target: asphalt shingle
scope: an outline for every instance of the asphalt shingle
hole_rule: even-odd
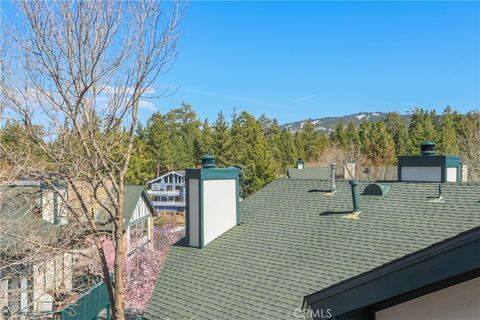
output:
[[[180,243],[172,248],[159,278],[153,295],[144,317],[150,319],[292,319],[296,308],[301,308],[304,296],[312,293],[459,234],[480,225],[480,184],[443,184],[444,203],[430,202],[438,193],[438,185],[433,183],[385,183],[392,187],[385,196],[360,196],[361,212],[359,220],[349,220],[343,216],[353,209],[350,188],[347,181],[337,181],[337,192],[332,196],[326,196],[323,190],[329,190],[329,181],[297,179],[278,179],[241,203],[241,224],[228,231],[203,249],[189,248]],[[367,186],[369,182],[359,182],[360,192]]]

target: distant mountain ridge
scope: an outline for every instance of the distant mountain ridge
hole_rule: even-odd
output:
[[[358,127],[361,123],[366,122],[374,122],[381,121],[386,119],[387,113],[385,112],[362,112],[358,113],[336,117],[325,117],[313,119],[310,119],[314,125],[317,129],[328,134],[332,132],[336,128],[337,123],[342,122],[346,125],[351,122],[352,122]],[[284,124],[280,126],[283,128],[288,128],[292,130],[292,131],[296,131],[302,128],[308,120],[307,119]],[[406,121],[409,119],[409,115],[402,115]]]

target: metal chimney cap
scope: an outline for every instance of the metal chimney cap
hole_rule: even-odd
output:
[[[205,155],[201,157],[202,164],[202,168],[215,168],[216,166],[216,159],[214,155]]]
[[[351,180],[349,182],[350,185],[354,186],[358,185],[358,181],[355,179]]]
[[[426,141],[421,143],[421,154],[426,156],[435,155],[436,153],[436,143],[432,141]]]

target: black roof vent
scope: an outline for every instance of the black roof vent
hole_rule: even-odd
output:
[[[373,184],[369,184],[364,190],[363,195],[370,195],[379,196],[383,196],[389,191],[391,187],[387,185],[383,185],[376,183],[371,183]]]
[[[436,143],[431,141],[426,141],[421,144],[421,154],[425,156],[431,156],[436,154]]]

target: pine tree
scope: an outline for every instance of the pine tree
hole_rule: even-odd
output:
[[[215,124],[213,126],[213,137],[212,152],[216,157],[218,166],[225,166],[230,165],[231,156],[230,152],[231,144],[231,138],[227,122],[226,121],[222,112],[220,112],[217,117]]]
[[[352,150],[353,149],[359,149],[360,147],[360,140],[357,128],[353,122],[349,122],[346,132],[347,142],[348,149]]]
[[[212,154],[214,153],[213,146],[214,142],[214,138],[212,129],[209,124],[208,120],[206,119],[203,124],[202,127],[201,137],[200,141],[200,145],[198,148],[200,151],[200,156],[207,154]]]
[[[367,157],[372,163],[375,166],[379,167],[393,164],[395,160],[395,149],[393,140],[388,132],[384,122],[379,122],[368,124],[362,123],[362,128],[361,132],[363,151]]]
[[[157,112],[150,117],[144,130],[145,134],[148,151],[151,155],[153,161],[151,170],[156,173],[156,176],[167,172],[173,168],[174,164],[174,149],[168,127],[167,127],[164,116]]]
[[[137,136],[135,139],[134,147],[126,176],[127,183],[131,184],[140,185],[146,184],[148,181],[152,180],[155,176],[155,171],[151,170],[154,165],[153,162],[154,162],[149,151],[145,141],[143,140],[141,136]]]
[[[289,129],[285,128],[280,133],[279,141],[279,145],[278,147],[280,151],[280,163],[281,173],[284,173],[288,167],[294,164],[297,159],[296,154],[296,150],[294,138],[292,134]]]
[[[305,147],[304,134],[301,130],[297,130],[294,135],[294,143],[296,151],[296,155],[297,159],[305,159]]]
[[[454,116],[453,112],[451,108],[447,107],[444,111],[439,123],[439,144],[438,149],[440,154],[448,154],[459,155],[459,145],[456,131],[454,121]]]
[[[387,130],[393,139],[395,147],[395,152],[396,156],[406,155],[407,150],[408,138],[408,130],[405,122],[401,115],[397,112],[389,112],[386,117],[385,122],[384,120]]]
[[[305,160],[310,161],[316,161],[323,150],[327,146],[328,142],[325,136],[317,130],[311,120],[308,120],[303,127],[303,134],[304,152]]]
[[[276,119],[271,120],[262,114],[258,121],[261,126],[263,130],[263,133],[267,140],[268,147],[273,157],[279,171],[278,174],[282,174],[286,169],[284,165],[282,153],[281,130],[279,125]]]
[[[344,123],[340,121],[341,122],[338,122],[335,129],[332,133],[330,137],[331,141],[340,147],[344,149],[347,149],[349,145],[349,140],[347,135],[347,131],[345,129]]]
[[[10,156],[14,155],[26,161],[25,165],[37,165],[41,162],[45,162],[48,159],[44,153],[37,145],[33,144],[29,138],[29,133],[25,127],[25,126],[18,122],[9,120],[4,125],[0,130],[0,164],[5,163],[9,163],[11,159]],[[36,132],[32,133],[42,141],[45,136],[42,126],[37,126],[32,129]]]
[[[250,114],[246,112],[242,112],[239,117],[234,117],[232,121],[232,141],[235,146],[234,160],[243,166],[242,177],[242,195],[247,196],[253,193],[274,179],[277,175],[278,169],[271,152],[261,124]]]
[[[198,155],[199,151],[195,146],[201,138],[200,123],[190,104],[182,103],[181,107],[169,111],[165,116],[166,123],[170,133],[170,137],[175,146],[173,153],[175,168],[183,169],[184,168],[192,167],[199,163],[199,159]]]
[[[411,116],[411,120],[409,128],[409,140],[407,148],[407,154],[418,154],[420,151],[420,146],[422,142],[427,141],[435,141],[437,137],[437,133],[433,123],[435,122],[433,120],[436,115],[432,112],[430,113],[420,108],[416,108]]]

